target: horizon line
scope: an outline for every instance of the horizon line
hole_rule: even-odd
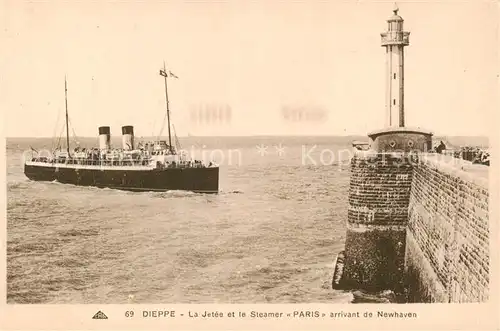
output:
[[[242,138],[246,137],[250,138],[255,137],[342,137],[346,138],[351,137],[366,137],[368,140],[369,138],[367,134],[347,134],[343,135],[327,134],[281,134],[255,134],[251,135],[190,135],[192,136],[184,135],[177,135],[178,138]],[[469,134],[433,134],[433,137],[460,137],[483,138],[491,138],[487,135]],[[5,136],[6,139],[31,139],[35,138],[40,139],[57,139],[60,137],[48,136]],[[152,138],[156,139],[161,140],[161,138],[167,139],[169,137],[164,137],[158,138],[158,136],[152,136],[134,136],[134,138]],[[78,136],[78,138],[88,139],[93,138],[97,138],[100,136]],[[116,136],[111,136],[111,138],[116,137],[121,137],[121,135]]]

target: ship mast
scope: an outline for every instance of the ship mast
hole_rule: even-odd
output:
[[[68,123],[69,121],[68,117],[68,113],[67,94],[67,84],[66,75],[65,77],[65,99],[66,117],[66,138],[67,148],[68,158],[70,157],[69,140],[69,127]]]
[[[163,70],[160,70],[160,75],[164,76],[165,88],[166,103],[167,113],[168,133],[169,141],[169,149],[172,155],[173,153],[171,137],[171,130],[169,104],[168,96],[167,77],[168,75],[166,70],[165,61],[164,63]]]

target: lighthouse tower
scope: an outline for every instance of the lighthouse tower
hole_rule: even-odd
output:
[[[393,15],[387,21],[389,29],[385,32],[381,33],[381,45],[386,48],[386,127],[392,127],[396,126],[405,127],[404,108],[404,47],[409,45],[409,32],[403,31],[403,18],[397,14],[399,10],[396,4],[393,10]]]
[[[385,47],[386,55],[386,102],[385,128],[376,131],[369,134],[371,149],[380,152],[391,152],[398,151],[402,152],[419,151],[430,151],[432,143],[432,133],[418,128],[412,128],[406,127],[405,118],[404,95],[404,47],[409,45],[409,40],[410,32],[404,31],[403,26],[404,19],[398,14],[399,9],[395,3],[393,11],[393,15],[387,19],[387,31],[381,34],[381,46]]]
[[[417,127],[406,127],[404,112],[404,47],[409,45],[409,33],[403,30],[403,19],[399,16],[397,6],[388,20],[388,30],[381,34],[382,44],[386,51],[387,80],[386,101],[386,127],[368,134],[370,141],[370,151],[356,151],[351,161],[351,178],[349,191],[345,250],[340,259],[343,272],[340,278],[336,277],[331,286],[347,289],[364,289],[375,292],[390,289],[397,293],[403,293],[406,283],[405,274],[406,230],[410,222],[411,206],[411,199],[410,189],[413,181],[415,161],[432,149],[432,133]]]

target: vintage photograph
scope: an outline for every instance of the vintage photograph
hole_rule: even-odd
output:
[[[489,197],[492,114],[497,112],[498,47],[495,26],[498,14],[496,2],[266,1],[113,1],[89,2],[21,1],[6,4],[6,52],[0,105],[5,115],[7,220],[6,248],[7,304],[117,304],[398,303],[485,303],[491,299]]]

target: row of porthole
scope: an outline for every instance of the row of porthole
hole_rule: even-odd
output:
[[[396,142],[393,140],[392,141],[391,140],[389,144],[393,149],[396,145]],[[408,140],[408,147],[412,148],[414,146],[414,142],[410,140],[409,142]]]

